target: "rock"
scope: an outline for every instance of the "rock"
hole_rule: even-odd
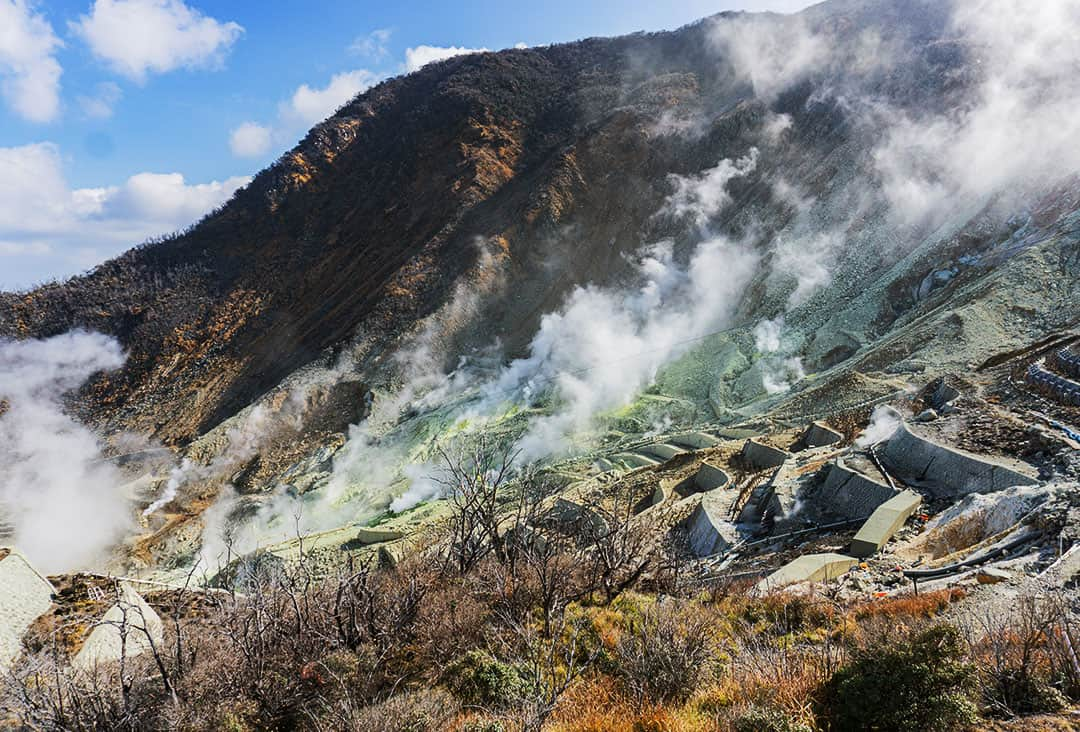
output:
[[[980,584],[995,584],[1012,579],[1012,574],[1004,570],[991,567],[980,570],[975,577],[976,581]]]
[[[924,423],[933,421],[939,418],[938,413],[932,408],[928,408],[915,417],[917,422]]]

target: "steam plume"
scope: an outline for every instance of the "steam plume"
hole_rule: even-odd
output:
[[[46,340],[0,341],[0,398],[8,407],[0,416],[0,518],[12,525],[13,541],[46,573],[90,568],[102,561],[109,547],[121,537],[132,519],[127,499],[119,489],[124,480],[110,463],[103,461],[96,435],[65,412],[62,398],[97,372],[117,369],[126,359],[117,341],[99,334],[76,331]]]

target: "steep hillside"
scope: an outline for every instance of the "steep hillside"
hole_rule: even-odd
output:
[[[794,16],[723,14],[675,31],[458,57],[383,83],[345,105],[223,207],[184,233],[141,246],[79,278],[0,298],[0,336],[34,340],[81,328],[114,336],[127,352],[123,368],[95,375],[66,406],[108,440],[107,454],[130,453],[148,440],[168,449],[137,450],[118,476],[103,475],[96,454],[83,472],[132,504],[139,524],[124,526],[120,566],[184,566],[202,551],[216,557],[225,526],[247,525],[243,550],[284,540],[298,529],[326,532],[394,515],[413,528],[440,514],[439,457],[447,444],[489,438],[519,445],[522,462],[555,460],[563,482],[656,461],[625,456],[655,436],[694,429],[746,436],[826,418],[861,421],[873,405],[1062,337],[1077,325],[1080,290],[1080,163],[1070,137],[1079,75],[1053,54],[1055,27],[1028,28],[1019,47],[1000,42],[1015,19],[980,6],[923,0],[831,0]]]
[[[250,403],[290,372],[362,332],[368,359],[379,360],[409,326],[438,309],[484,253],[497,260],[501,277],[473,331],[501,339],[512,356],[531,338],[541,314],[556,309],[574,284],[614,282],[629,273],[624,256],[640,248],[669,189],[668,175],[692,175],[763,143],[763,126],[773,112],[793,112],[794,133],[781,148],[767,152],[757,173],[738,183],[735,202],[718,229],[761,226],[761,245],[791,217],[790,207],[774,200],[762,181],[793,164],[811,174],[810,188],[825,189],[841,166],[864,164],[865,143],[852,147],[850,121],[841,107],[828,98],[808,104],[816,86],[810,78],[773,99],[760,97],[733,69],[710,35],[718,19],[673,32],[457,58],[382,84],[342,108],[226,205],[186,232],[140,247],[80,278],[0,299],[0,334],[19,338],[48,336],[79,326],[117,336],[132,355],[122,373],[94,383],[87,412],[97,423],[146,431],[170,444],[187,442]],[[936,41],[944,25],[938,3],[872,3],[840,3],[808,15],[811,23],[832,35],[868,28],[900,42],[906,56],[902,71],[834,75],[853,84],[879,86],[900,105],[943,105],[954,86],[962,53]],[[703,128],[688,136],[658,133],[660,120],[691,120]],[[447,355],[448,363],[477,340],[466,335]]]

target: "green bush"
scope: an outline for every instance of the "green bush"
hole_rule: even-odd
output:
[[[731,721],[734,732],[812,732],[812,728],[807,724],[792,717],[782,709],[753,705],[738,713]]]
[[[992,708],[1005,711],[1017,715],[1028,715],[1060,712],[1069,704],[1065,695],[1051,684],[1049,680],[1020,670],[1012,670],[992,675],[985,691],[988,701]]]
[[[859,650],[851,662],[840,669],[825,686],[821,695],[819,713],[839,732],[873,729],[882,732],[918,730],[929,732],[949,732],[963,728],[975,720],[976,672],[965,659],[963,643],[958,630],[950,625],[935,625],[904,639],[879,642]]]
[[[478,706],[491,709],[505,709],[510,707],[527,693],[527,683],[515,666],[501,662],[483,650],[472,650],[460,657],[447,668],[445,677],[447,687],[466,705]]]

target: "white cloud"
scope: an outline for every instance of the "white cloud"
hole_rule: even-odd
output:
[[[388,43],[392,33],[392,29],[377,29],[363,36],[356,37],[348,49],[349,53],[377,61],[384,59],[389,54]]]
[[[56,118],[60,107],[59,92],[62,69],[54,54],[62,44],[54,33],[51,24],[25,0],[0,0],[0,89],[8,106],[20,116],[34,122],[47,122]]]
[[[233,130],[230,136],[230,148],[233,154],[238,157],[259,157],[267,153],[271,146],[271,128],[254,122],[245,122]]]
[[[93,95],[80,95],[77,100],[84,114],[89,117],[97,119],[106,119],[112,116],[115,106],[122,97],[122,92],[119,86],[113,82],[104,82],[97,85]]]
[[[230,148],[236,157],[261,157],[275,148],[284,148],[314,125],[326,119],[342,106],[383,79],[384,75],[368,69],[355,69],[334,74],[325,87],[314,87],[308,84],[301,84],[289,98],[280,103],[276,120],[268,123],[247,122],[233,130],[230,135]],[[409,73],[426,64],[463,54],[486,52],[485,48],[437,47],[425,45],[406,49],[406,59],[402,68]],[[389,29],[379,29],[354,40],[348,49],[350,53],[378,60],[387,55],[386,45],[392,33]]]
[[[416,71],[428,64],[461,55],[488,52],[488,48],[443,47],[424,45],[406,49],[405,71],[409,73]]]
[[[371,87],[378,79],[378,75],[370,71],[361,69],[335,74],[325,88],[313,88],[306,84],[301,85],[287,102],[282,105],[282,116],[289,120],[309,127],[327,118],[341,106],[360,93]]]
[[[49,277],[75,274],[152,236],[173,232],[197,221],[201,216],[226,202],[236,189],[246,184],[250,179],[239,177],[199,184],[188,184],[180,173],[139,173],[119,186],[71,189],[64,175],[59,147],[51,143],[39,143],[18,147],[0,148],[0,169],[7,171],[0,181],[0,289],[25,287]]]
[[[310,128],[333,114],[336,110],[379,81],[381,76],[369,70],[359,69],[334,74],[325,87],[317,88],[304,83],[298,87],[288,99],[280,103],[276,121],[266,124],[251,121],[245,122],[230,133],[230,149],[236,157],[261,157],[275,148],[284,148]]]
[[[118,72],[137,81],[143,81],[149,73],[164,73],[180,68],[212,68],[220,65],[231,46],[244,31],[236,22],[222,22],[208,16],[178,0],[95,0],[91,12],[72,25],[72,30],[86,42],[94,54]]]

